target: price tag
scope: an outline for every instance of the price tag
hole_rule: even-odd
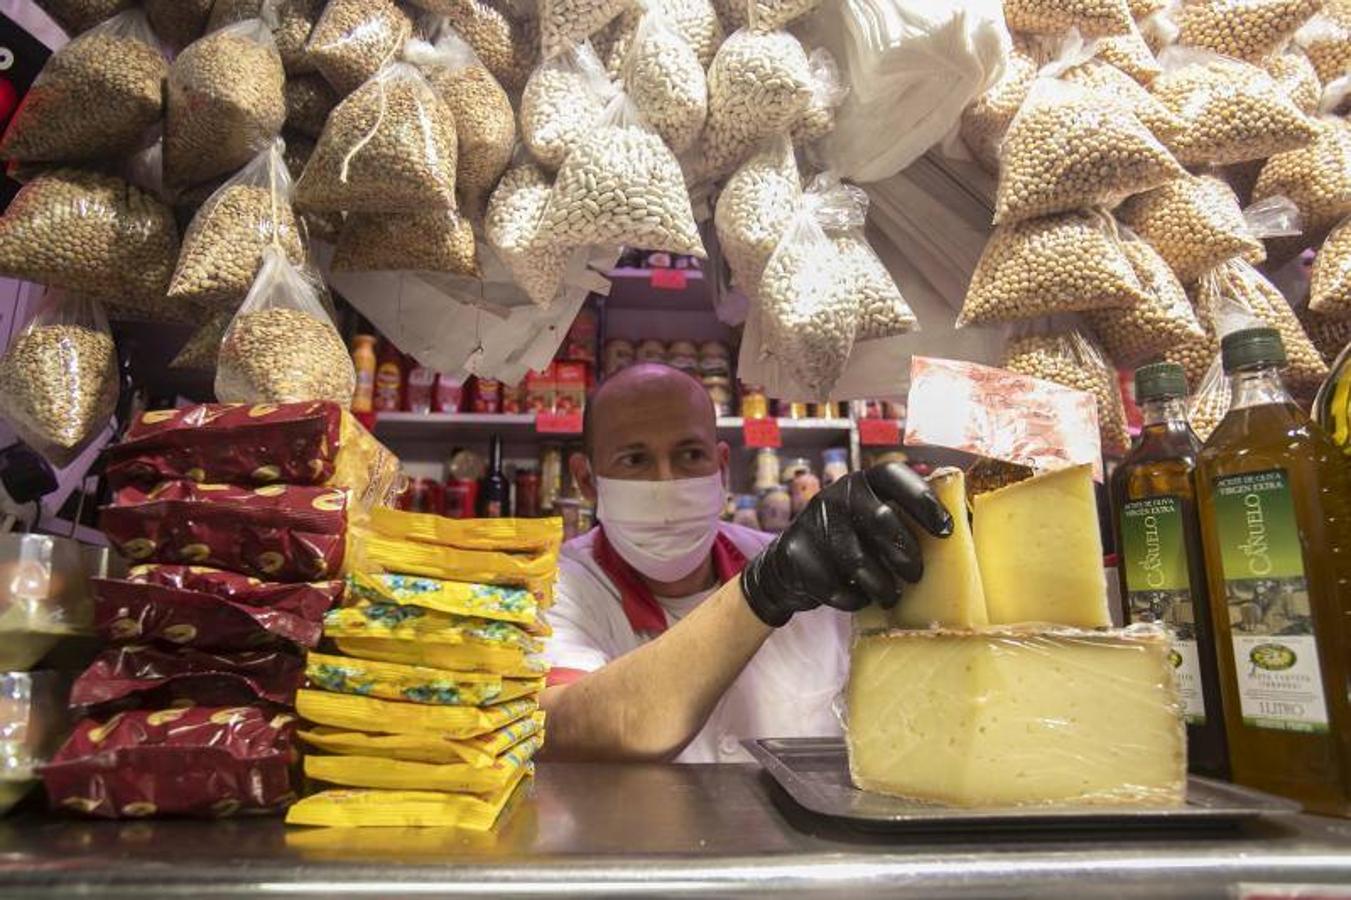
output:
[[[559,412],[538,412],[535,425],[537,433],[544,434],[581,434],[583,430],[583,415],[581,411]]]
[[[862,446],[878,446],[895,447],[901,445],[900,422],[894,419],[860,419],[858,423],[860,442]]]
[[[779,448],[783,445],[780,427],[778,420],[774,418],[754,418],[743,420],[743,436],[745,445],[750,448]]]
[[[650,271],[650,285],[655,289],[663,290],[680,291],[686,289],[688,281],[686,271],[678,269],[666,268],[655,268]]]

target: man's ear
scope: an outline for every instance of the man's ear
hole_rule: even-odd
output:
[[[569,459],[569,468],[575,482],[583,498],[594,504],[597,498],[597,494],[594,475],[589,461],[584,452],[574,452]]]
[[[717,458],[724,486],[730,489],[731,474],[730,471],[730,461],[731,449],[728,443],[720,440],[717,444]]]

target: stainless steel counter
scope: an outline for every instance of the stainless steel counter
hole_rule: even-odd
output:
[[[0,821],[0,896],[196,897],[209,898],[269,895],[316,898],[474,896],[760,895],[771,891],[815,896],[1034,897],[1120,897],[1243,896],[1237,885],[1308,884],[1342,886],[1326,897],[1351,897],[1351,822],[1300,816],[1221,833],[970,835],[942,837],[868,833],[805,817],[753,766],[633,766],[544,764],[535,782],[509,808],[495,833],[477,834],[445,829],[288,829],[276,820],[98,822],[30,816]]]

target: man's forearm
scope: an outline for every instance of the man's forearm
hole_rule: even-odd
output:
[[[548,713],[546,753],[550,759],[661,761],[673,759],[698,733],[721,697],[772,632],[749,608],[741,592],[739,579],[732,579],[665,634],[569,685],[547,688],[540,701]]]

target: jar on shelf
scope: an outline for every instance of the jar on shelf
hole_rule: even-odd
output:
[[[740,383],[740,410],[742,418],[753,419],[769,418],[769,401],[763,386]]]
[[[801,401],[795,401],[789,402],[779,401],[780,415],[783,418],[798,420],[809,418],[809,404]]]
[[[514,480],[515,490],[515,516],[522,518],[538,518],[541,514],[541,473],[534,465],[522,464],[516,468]]]
[[[881,400],[854,400],[849,403],[851,417],[856,420],[885,418],[885,407]]]
[[[548,513],[555,511],[563,486],[563,453],[561,445],[556,443],[545,443],[541,449],[540,472],[540,507],[543,512]]]
[[[757,516],[760,529],[767,532],[776,533],[784,531],[792,521],[792,505],[788,490],[781,484],[760,492],[757,504]]]
[[[780,462],[777,450],[770,448],[759,448],[756,454],[755,467],[754,488],[757,492],[771,488],[780,483]]]
[[[470,399],[468,408],[470,413],[491,414],[501,413],[502,409],[502,384],[496,380],[476,377],[471,381]]]
[[[789,486],[792,516],[797,517],[814,496],[821,492],[821,482],[813,472],[799,472],[794,477]]]
[[[809,408],[810,417],[816,419],[834,419],[838,417],[838,408],[839,404],[832,402],[824,403],[812,403]]]
[[[606,378],[630,366],[635,362],[636,348],[633,342],[626,339],[616,338],[606,342],[604,352],[603,373]]]
[[[637,363],[667,363],[667,348],[664,342],[656,339],[645,339],[638,344],[635,357]]]
[[[824,488],[849,474],[848,450],[844,448],[828,448],[822,452],[822,465],[821,483]]]
[[[691,341],[685,340],[675,340],[667,347],[666,360],[668,365],[694,377],[698,377],[698,351],[695,344]]]
[[[733,394],[730,380],[723,377],[706,377],[701,380],[714,406],[716,415],[720,417],[731,416],[733,412]]]
[[[760,528],[757,507],[757,496],[750,494],[736,495],[735,510],[732,517],[732,523],[738,525],[749,528],[756,529]]]
[[[699,372],[706,377],[715,377],[730,378],[731,372],[730,352],[728,347],[725,343],[718,341],[707,341],[699,346]]]
[[[790,457],[783,461],[780,469],[779,482],[785,485],[790,484],[799,473],[814,474],[810,461],[802,457]]]

